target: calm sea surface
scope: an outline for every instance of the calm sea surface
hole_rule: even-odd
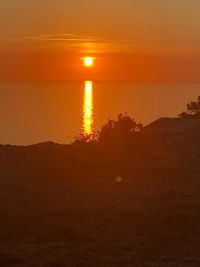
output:
[[[97,130],[106,122],[108,118],[115,118],[119,113],[126,112],[138,121],[147,124],[160,117],[172,117],[183,111],[187,102],[197,98],[200,93],[200,85],[162,84],[148,85],[121,83],[97,83],[91,81],[87,81],[80,83],[24,82],[0,82],[0,144],[20,144],[24,145],[47,141],[51,140],[60,143],[70,143],[77,136],[81,133],[89,133],[95,129]]]

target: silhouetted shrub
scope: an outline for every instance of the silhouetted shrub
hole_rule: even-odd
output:
[[[118,141],[122,141],[129,137],[133,133],[141,130],[143,126],[142,124],[135,122],[135,120],[130,118],[126,113],[125,115],[121,114],[119,114],[117,120],[109,120],[101,129],[98,133],[98,141],[101,142],[110,142],[114,140]]]
[[[197,99],[197,101],[193,101],[187,104],[187,106],[186,111],[185,111],[178,115],[180,116],[178,117],[185,118],[191,117],[196,118],[200,118],[200,95]]]
[[[138,123],[133,119],[131,119],[126,112],[123,116],[123,114],[119,114],[117,118],[117,120],[113,120],[109,119],[107,123],[103,125],[100,131],[90,134],[84,135],[86,134],[80,134],[80,136],[75,139],[74,144],[78,144],[91,143],[91,142],[95,143],[97,142],[101,143],[110,142],[108,143],[119,142],[124,141],[130,137],[132,137],[136,132],[140,132],[143,127],[142,123]]]
[[[97,134],[93,133],[94,134],[80,134],[80,136],[75,139],[74,144],[80,144],[85,143],[96,142],[97,140]]]

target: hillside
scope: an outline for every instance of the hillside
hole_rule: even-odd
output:
[[[0,212],[1,216],[0,227],[0,266],[18,266],[23,267],[32,266],[59,267],[63,266],[74,267],[79,266],[96,267],[163,266],[198,267],[200,260],[199,252],[200,242],[198,235],[200,228],[200,174],[199,155],[200,149],[197,130],[200,121],[182,121],[178,119],[161,119],[144,128],[142,133],[123,143],[106,145],[93,143],[89,144],[58,145],[51,142],[24,147],[10,146],[0,146]],[[188,136],[187,143],[185,137],[186,132]]]

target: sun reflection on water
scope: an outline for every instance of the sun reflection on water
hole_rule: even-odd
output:
[[[85,135],[89,135],[93,133],[93,97],[93,85],[92,81],[85,81],[84,92],[84,96],[83,113],[83,132]]]

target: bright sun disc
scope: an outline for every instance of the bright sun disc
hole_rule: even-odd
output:
[[[94,58],[90,57],[85,57],[83,58],[84,64],[84,66],[87,67],[92,67],[94,64]]]

